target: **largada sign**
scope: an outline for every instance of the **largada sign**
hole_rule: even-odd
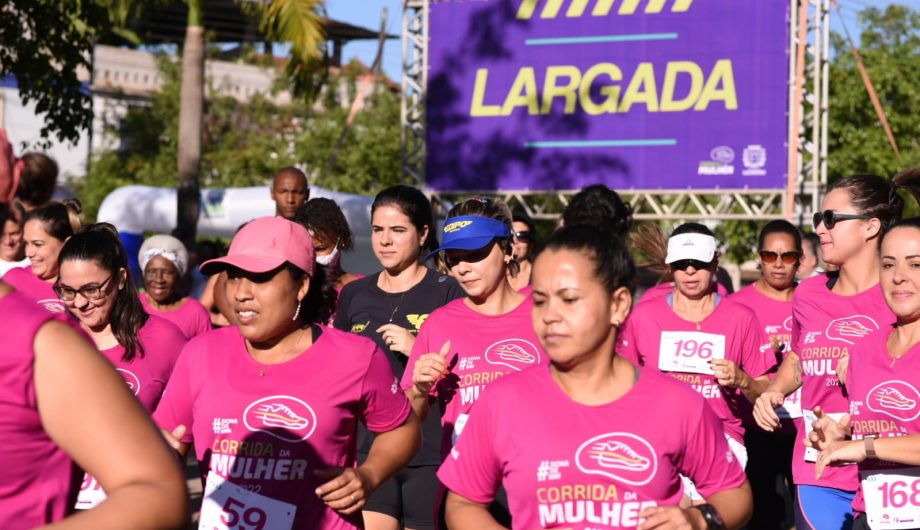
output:
[[[430,6],[429,76],[426,115],[426,182],[434,190],[575,189],[598,181],[618,189],[784,188],[786,184],[786,148],[788,93],[788,1],[769,0],[433,0]]]

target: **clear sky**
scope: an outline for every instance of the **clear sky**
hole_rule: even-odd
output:
[[[335,19],[375,30],[379,29],[382,9],[388,9],[387,32],[399,36],[402,30],[402,2],[398,0],[326,0],[326,5],[329,16]],[[838,0],[841,6],[842,17],[854,37],[859,33],[857,13],[867,7],[876,7],[883,8],[889,4],[896,3],[920,9],[920,0]],[[402,48],[401,41],[394,39],[386,43],[383,62],[383,68],[386,74],[398,83],[401,78],[401,60]],[[343,53],[343,61],[357,56],[369,66],[373,61],[376,51],[376,41],[356,41],[345,46]],[[831,22],[832,30],[843,33],[840,17],[833,7],[831,13]],[[779,1],[777,0],[757,0],[761,1]]]

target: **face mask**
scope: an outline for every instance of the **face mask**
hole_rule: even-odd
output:
[[[316,263],[323,266],[327,268],[338,264],[340,258],[339,255],[339,249],[336,247],[331,253],[323,256],[316,256]]]

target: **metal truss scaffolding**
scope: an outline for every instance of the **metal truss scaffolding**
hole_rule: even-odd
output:
[[[654,220],[760,220],[786,218],[800,225],[817,209],[827,182],[828,73],[830,0],[789,0],[789,78],[788,136],[790,178],[788,189],[742,189],[616,190],[632,204],[637,219]],[[428,11],[431,0],[404,0],[403,24],[402,135],[403,170],[406,182],[424,188],[425,93],[427,86]],[[558,218],[570,199],[579,190],[470,190],[461,192],[430,192],[434,204],[445,204],[475,195],[499,197],[537,219],[550,220]],[[800,41],[804,43],[804,53],[798,53]]]

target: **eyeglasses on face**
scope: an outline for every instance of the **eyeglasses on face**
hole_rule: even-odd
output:
[[[691,265],[694,269],[699,270],[708,269],[712,267],[713,263],[712,261],[708,262],[692,259],[686,259],[673,262],[670,265],[673,269],[683,271],[687,270]]]
[[[866,214],[847,214],[834,212],[830,210],[826,210],[823,212],[815,212],[813,219],[813,225],[816,230],[822,222],[828,230],[832,230],[838,221],[858,219],[871,219],[873,216]]]
[[[78,293],[86,299],[95,301],[103,299],[106,295],[106,286],[114,276],[114,273],[101,283],[94,283],[88,284],[76,289],[62,284],[58,282],[53,285],[53,290],[61,300],[66,302],[73,301]]]
[[[758,253],[763,263],[768,264],[774,263],[777,259],[781,259],[784,264],[795,264],[801,257],[801,253],[794,251],[779,253],[767,250],[760,250]]]

